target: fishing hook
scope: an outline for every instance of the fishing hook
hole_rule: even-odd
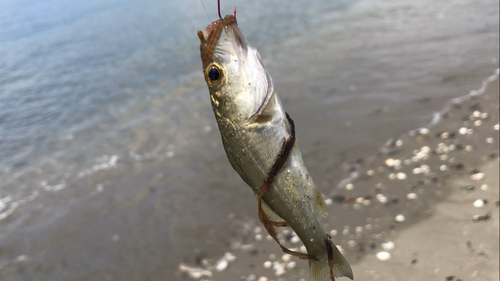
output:
[[[217,1],[218,7],[218,14],[220,19],[222,19],[222,18],[220,10],[220,0]],[[236,7],[234,7],[233,14],[234,17],[236,17]]]

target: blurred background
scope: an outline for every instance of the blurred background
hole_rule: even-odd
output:
[[[240,234],[243,220],[256,220],[255,202],[250,190],[230,167],[222,147],[202,73],[197,33],[217,18],[216,1],[203,0],[208,16],[200,1],[116,0],[68,1],[1,0],[0,5],[0,280],[89,280],[175,280],[179,261],[195,261],[206,254],[216,256],[226,251],[232,239]],[[298,140],[313,178],[324,194],[333,194],[338,183],[348,175],[351,166],[377,154],[386,141],[429,122],[433,112],[439,110],[448,99],[465,95],[498,68],[498,1],[320,0],[289,1],[267,0],[248,1],[228,0],[221,3],[222,14],[229,14],[237,7],[238,24],[249,42],[258,49],[285,107],[296,123]],[[341,226],[364,219],[363,214],[337,219]]]

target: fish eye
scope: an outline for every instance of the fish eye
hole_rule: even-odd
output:
[[[223,76],[223,72],[220,66],[214,63],[215,64],[211,64],[207,69],[206,74],[208,78],[208,79],[211,83],[215,83],[220,82]]]

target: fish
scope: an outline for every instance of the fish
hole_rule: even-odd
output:
[[[240,30],[234,13],[213,22],[205,28],[204,32],[198,31],[200,42],[200,53],[204,77],[209,90],[211,104],[220,133],[224,149],[231,165],[243,180],[252,190],[258,201],[258,217],[268,232],[276,241],[284,252],[309,261],[309,281],[334,281],[336,277],[347,277],[353,280],[353,273],[350,265],[321,226],[320,219],[327,215],[326,205],[321,194],[315,185],[305,165],[300,151],[295,139],[295,127],[293,121],[286,112],[275,90],[272,79],[264,66],[259,52],[249,44]],[[276,227],[291,227],[306,247],[307,253],[291,251],[282,245],[276,234]]]

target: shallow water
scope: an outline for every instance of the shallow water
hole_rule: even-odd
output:
[[[3,1],[0,5],[0,140],[0,272],[10,280],[28,280],[36,275],[40,280],[97,279],[135,280],[173,278],[178,261],[222,250],[240,230],[237,222],[226,217],[255,218],[255,203],[249,190],[232,170],[224,155],[200,68],[196,31],[205,27],[209,21],[199,1],[91,1],[76,3],[61,0],[41,3],[28,1]],[[330,2],[296,1],[292,3],[234,1],[221,4],[224,12],[238,8],[238,23],[250,43],[258,48],[287,110],[295,120],[299,143],[313,177],[324,193],[328,195],[347,172],[342,169],[358,159],[375,155],[386,140],[428,122],[432,112],[441,108],[446,99],[463,95],[474,88],[498,66],[498,6],[492,1],[477,4],[466,1],[432,5],[384,1]],[[205,2],[210,18],[215,19],[215,4]],[[352,222],[366,219],[361,215]]]
[[[33,1],[4,1],[1,5],[2,10],[0,39],[2,59],[0,65],[0,171],[2,178],[0,198],[8,197],[12,203],[41,189],[61,189],[69,182],[84,175],[144,156],[154,158],[172,154],[184,141],[189,130],[200,123],[198,113],[186,115],[187,111],[205,105],[205,94],[202,88],[196,31],[207,25],[208,20],[200,1],[162,1],[93,1],[77,4],[67,1],[52,1],[41,3]],[[270,44],[293,33],[288,24],[297,25],[301,18],[306,18],[322,9],[340,9],[343,5],[341,1],[331,3],[325,2],[312,7],[305,2],[285,6],[273,1],[270,5],[258,2],[251,5],[238,2],[224,4],[235,4],[243,14],[238,18],[255,45]],[[215,20],[215,3],[206,4]],[[259,32],[263,27],[273,25],[271,32]],[[304,24],[302,29],[317,24],[311,21]],[[280,20],[292,15],[295,20],[287,21]],[[246,24],[250,22],[260,22],[259,26]]]

